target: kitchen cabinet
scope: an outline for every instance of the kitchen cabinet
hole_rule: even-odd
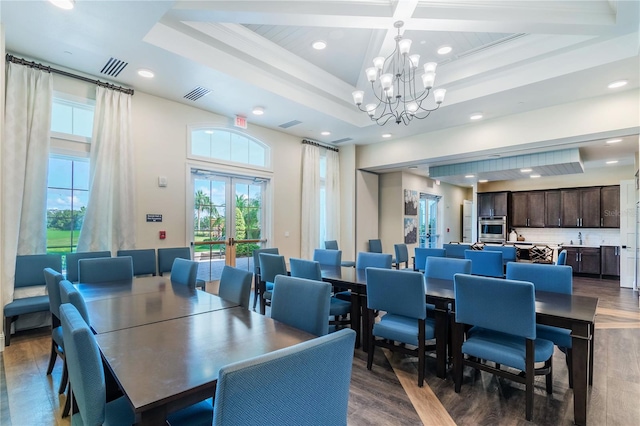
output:
[[[620,185],[601,187],[601,195],[600,222],[601,227],[610,228],[620,228]]]
[[[587,228],[600,228],[600,187],[590,187],[588,188],[566,189],[561,190],[561,226],[567,228],[574,228],[578,227]]]
[[[558,190],[554,190],[550,191],[545,191],[544,195],[545,201],[545,220],[544,227],[561,227],[561,192]]]
[[[601,254],[601,275],[617,276],[618,278],[620,275],[620,246],[600,246]]]
[[[477,193],[478,211],[478,217],[484,217],[507,216],[508,212],[508,192],[498,192],[494,193]]]
[[[572,266],[574,273],[594,274],[599,276],[600,272],[600,248],[594,247],[563,247],[562,249],[567,251],[567,265]]]
[[[543,191],[528,191],[526,192],[515,192],[511,193],[511,204],[512,208],[511,219],[511,226],[516,227],[536,227],[540,228],[545,226],[545,195]]]

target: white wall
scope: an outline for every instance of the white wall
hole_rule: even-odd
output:
[[[387,173],[379,175],[379,205],[378,209],[379,215],[379,238],[381,239],[383,252],[394,254],[394,244],[404,243],[404,206],[403,175],[400,171],[395,173]]]
[[[379,202],[379,175],[372,173],[356,170],[356,198],[355,202],[356,216],[356,252],[364,251],[368,251],[368,239],[379,239],[379,214],[378,210]]]
[[[3,65],[0,69],[0,147],[4,146],[4,125],[5,85],[5,68]],[[5,53],[4,26],[0,21],[0,57],[4,59]],[[0,327],[0,353],[4,350],[5,342],[4,344],[5,337],[3,331],[4,327]],[[3,283],[0,283],[0,306],[4,308],[3,294],[2,287]],[[2,173],[0,173],[0,199],[2,199]],[[4,223],[2,207],[0,209],[0,224]],[[2,272],[2,261],[0,261],[0,277],[5,276]],[[0,260],[3,256],[2,248],[4,246],[0,243]],[[0,226],[0,242],[3,239],[2,226]],[[2,149],[0,149],[0,164],[2,164]]]

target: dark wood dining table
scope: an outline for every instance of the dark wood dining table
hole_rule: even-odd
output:
[[[547,292],[536,292],[536,323],[571,329],[573,348],[572,352],[574,407],[574,422],[579,425],[586,425],[588,387],[593,381],[593,357],[595,316],[598,302],[598,298]],[[447,352],[448,333],[455,310],[454,281],[425,277],[425,301],[435,305],[435,327],[436,339],[437,377],[446,378],[448,357]],[[366,271],[353,268],[326,266],[322,265],[323,279],[337,287],[350,289],[353,293],[352,298],[362,310],[366,311]],[[351,320],[365,349],[368,345],[368,336],[371,325],[368,315],[359,315]]]

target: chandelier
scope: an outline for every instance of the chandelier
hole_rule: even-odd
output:
[[[400,34],[400,30],[404,24],[401,20],[393,24],[398,30],[398,34],[395,38],[396,45],[394,50],[387,58],[377,57],[373,59],[374,66],[366,69],[366,75],[378,104],[370,102],[363,107],[364,91],[357,90],[352,93],[353,99],[360,110],[367,113],[371,119],[381,126],[386,124],[389,120],[394,119],[397,124],[403,123],[407,126],[414,118],[423,119],[429,116],[431,112],[437,110],[444,99],[447,90],[440,88],[433,91],[433,98],[435,102],[435,107],[430,109],[424,103],[434,85],[437,63],[433,62],[424,63],[424,73],[421,77],[423,87],[419,92],[416,88],[416,84],[420,55],[416,54],[409,55],[412,40],[403,38]]]

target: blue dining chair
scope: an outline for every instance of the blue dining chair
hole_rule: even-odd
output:
[[[395,265],[396,269],[400,269],[400,264],[404,262],[406,268],[410,267],[408,265],[409,259],[407,245],[405,244],[394,244],[395,258]]]
[[[534,387],[534,375],[545,374],[547,394],[552,392],[552,366],[553,342],[537,337],[535,318],[535,296],[533,283],[528,282],[461,274],[455,274],[454,279],[455,308],[455,320],[453,338],[455,392],[460,393],[463,376],[463,366],[465,365],[497,375],[525,385],[526,403],[526,419],[531,420],[532,416]],[[544,368],[535,370],[535,363],[545,362]],[[464,328],[472,325],[463,343]],[[520,371],[514,373],[500,367],[506,366]],[[482,360],[494,362],[494,367]]]
[[[392,266],[392,256],[389,254],[376,253],[368,252],[359,252],[357,256],[356,263],[356,269],[365,269],[369,267],[383,268],[390,269]]]
[[[444,249],[432,248],[422,248],[416,247],[414,254],[414,260],[413,269],[421,272],[425,270],[426,259],[429,257],[445,257],[446,254]]]
[[[375,268],[366,269],[367,301],[368,314],[371,320],[372,328],[366,331],[369,335],[369,343],[367,369],[371,371],[376,345],[385,348],[418,357],[418,386],[423,387],[425,363],[425,350],[430,349],[435,349],[435,345],[427,348],[425,341],[435,339],[434,321],[426,317],[425,288],[422,274],[416,271]],[[374,311],[386,312],[378,321],[374,321]],[[404,345],[411,345],[417,349],[411,349]],[[400,345],[394,343],[399,341]]]
[[[328,332],[328,322],[331,292],[331,285],[325,282],[293,277],[284,275],[277,275],[275,279],[271,303],[271,318],[320,337]]]
[[[260,270],[260,293],[261,297],[260,302],[260,313],[264,315],[266,312],[266,306],[270,305],[271,303],[273,288],[276,276],[281,275],[287,275],[286,265],[284,256],[262,252],[259,254]]]
[[[325,248],[327,250],[339,250],[338,243],[336,240],[329,240],[324,242]],[[341,266],[348,267],[352,267],[356,266],[354,261],[349,261],[341,260],[340,265]],[[317,260],[319,259],[315,259],[315,255],[313,260]],[[324,264],[322,261],[319,263]]]
[[[567,255],[567,250],[562,250],[558,255],[556,265],[566,265]]]
[[[368,252],[373,253],[381,253],[383,252],[382,248],[382,244],[380,239],[370,239],[368,245]]]
[[[457,273],[471,274],[472,263],[471,260],[465,259],[429,256],[426,260],[425,267],[425,276],[432,278],[449,280],[453,280],[454,275]]]
[[[226,265],[223,268],[220,280],[219,287],[218,296],[224,299],[238,304],[243,307],[248,309],[251,292],[251,286],[253,275],[251,272]]]
[[[278,256],[279,252],[278,248],[264,248],[262,249],[257,249],[253,251],[254,279],[254,295],[253,308],[255,311],[257,300],[262,299],[262,295],[260,292],[260,266],[259,253],[276,254]]]
[[[325,249],[330,250],[338,250],[338,244],[337,240],[328,240],[324,242]]]
[[[78,277],[80,282],[87,284],[92,284],[116,281],[133,280],[133,265],[131,257],[110,257],[108,258],[94,258],[80,259],[78,262],[79,273]]]
[[[192,260],[190,247],[176,247],[174,248],[160,248],[157,250],[158,264],[158,271],[160,276],[167,272],[171,272],[173,267],[174,260],[177,258]],[[198,279],[196,277],[196,282],[195,286],[202,289],[204,292],[206,284],[204,280]]]
[[[314,249],[313,260],[318,262],[323,265],[337,266],[341,266],[341,261],[342,253],[340,250],[326,249]]]
[[[156,253],[155,249],[135,249],[131,250],[121,250],[117,251],[117,257],[126,256],[131,256],[133,264],[134,276],[156,275]]]
[[[193,261],[181,258],[175,258],[171,270],[171,282],[174,283],[187,286],[189,288],[195,289],[198,269],[198,262]]]
[[[51,315],[52,326],[51,337],[51,350],[49,362],[46,372],[47,376],[51,374],[55,365],[57,358],[60,357],[64,361],[64,347],[59,317],[59,309],[61,302],[59,284],[64,278],[62,274],[50,268],[46,268],[43,270],[47,291],[49,298],[49,304]],[[58,393],[63,393],[67,383],[67,376],[66,368],[63,368],[63,373]]]
[[[483,251],[496,251],[502,253],[502,259],[504,267],[507,263],[512,262],[516,262],[517,260],[516,250],[515,246],[499,246],[485,245]]]
[[[314,426],[335,425],[346,425],[354,346],[356,333],[352,330],[345,329],[338,332],[323,336],[263,355],[225,366],[220,369],[216,388],[213,426],[244,425]]]
[[[502,252],[497,251],[479,250],[465,250],[465,259],[471,260],[471,274],[499,278],[504,277],[504,267],[502,257]]]
[[[66,279],[72,282],[79,282],[79,260],[83,259],[104,258],[111,258],[111,251],[97,251],[95,252],[81,252],[69,253],[65,255],[66,263]]]
[[[448,243],[450,244],[443,244],[443,248],[445,249],[446,257],[457,258],[465,259],[465,250],[471,250],[471,244],[454,244]]]

